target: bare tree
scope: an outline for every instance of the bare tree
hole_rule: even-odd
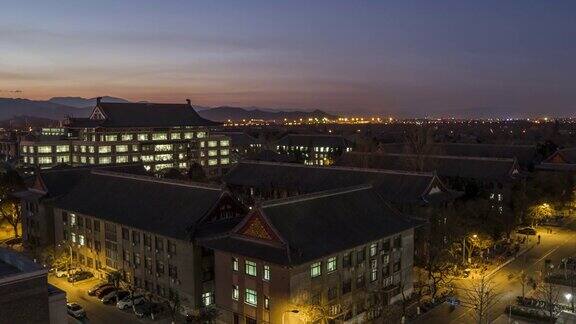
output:
[[[537,293],[540,298],[546,302],[546,310],[548,314],[550,321],[554,321],[557,314],[557,306],[559,299],[560,295],[560,291],[556,285],[552,283],[544,281],[539,285]]]
[[[472,308],[473,312],[472,312],[475,322],[479,324],[488,323],[492,308],[497,304],[501,297],[496,291],[494,281],[489,277],[483,275],[473,283],[470,289],[465,290],[467,301]]]
[[[525,287],[531,282],[530,278],[523,269],[519,274],[518,278],[522,288],[522,298],[526,297],[525,296]]]
[[[431,155],[433,150],[433,129],[426,125],[417,125],[408,129],[406,134],[405,139],[407,143],[407,148],[406,152],[414,155],[415,157],[413,161],[414,165],[411,166],[418,171],[424,171],[426,166],[425,161],[427,155]]]
[[[171,318],[172,322],[172,324],[174,324],[176,320],[176,314],[180,311],[181,307],[181,300],[179,295],[177,291],[171,288],[170,287],[168,297],[165,302]]]

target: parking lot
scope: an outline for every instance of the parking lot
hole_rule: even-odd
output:
[[[98,278],[93,278],[76,283],[69,283],[65,277],[61,278],[57,278],[53,276],[49,276],[49,283],[65,291],[67,295],[68,302],[75,302],[81,305],[85,310],[87,315],[85,319],[79,321],[69,316],[69,323],[92,323],[96,324],[127,323],[170,323],[171,319],[166,317],[153,321],[150,319],[139,319],[133,313],[132,309],[120,310],[114,305],[106,305],[101,302],[96,297],[87,295],[88,289],[100,282]]]

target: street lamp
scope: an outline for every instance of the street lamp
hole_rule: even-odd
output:
[[[571,293],[566,293],[564,296],[567,302],[570,302],[572,298],[573,297]]]
[[[299,310],[295,309],[291,310],[287,310],[283,312],[282,317],[282,324],[286,323],[285,322],[285,316],[287,313],[291,313],[298,314],[299,312]]]

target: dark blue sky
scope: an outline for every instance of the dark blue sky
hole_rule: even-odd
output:
[[[574,113],[576,94],[576,1],[490,1],[350,1],[272,1],[150,1],[140,0],[108,1],[0,1],[0,97],[16,96],[38,98],[65,95],[93,96],[107,94],[135,100],[178,101],[188,98],[201,105],[228,105],[319,108],[338,111],[349,110],[404,114],[475,109],[483,112],[524,113]]]

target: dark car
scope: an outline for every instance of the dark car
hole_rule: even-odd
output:
[[[130,294],[128,291],[122,290],[118,290],[110,293],[102,297],[101,300],[104,304],[109,304],[113,303],[116,304],[117,301],[121,300],[126,297]]]
[[[75,274],[68,277],[68,282],[72,282],[70,283],[76,282],[88,279],[94,276],[93,275],[91,272],[86,271],[82,271],[80,272]]]
[[[96,292],[95,296],[99,299],[103,298],[105,296],[113,291],[117,290],[116,289],[116,288],[112,286],[108,286]]]
[[[536,231],[533,227],[526,227],[519,229],[517,232],[521,234],[530,235],[536,235],[537,232]]]
[[[141,318],[146,317],[150,317],[152,313],[156,316],[161,313],[162,313],[163,309],[162,305],[157,303],[145,302],[142,303],[134,306],[134,312],[137,317]]]
[[[113,285],[109,283],[100,283],[92,287],[87,291],[88,295],[92,296],[96,295],[97,292],[103,288],[109,286],[111,287]]]

